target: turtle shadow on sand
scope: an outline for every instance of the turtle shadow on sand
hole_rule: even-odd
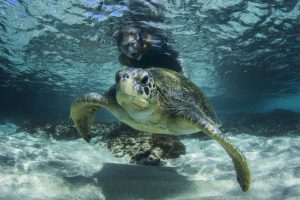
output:
[[[105,199],[165,199],[175,197],[188,195],[193,191],[197,191],[197,183],[190,181],[184,176],[178,174],[175,168],[167,167],[142,166],[136,165],[115,164],[111,163],[105,163],[101,170],[89,177],[83,176],[64,177],[64,180],[76,186],[89,184],[93,184],[101,187]]]
[[[71,185],[71,187],[77,188],[82,186],[91,185],[101,188],[102,194],[106,200],[131,199],[223,199],[247,199],[243,192],[242,194],[237,187],[233,187],[231,180],[218,180],[217,182],[214,180],[189,180],[188,177],[182,175],[177,172],[177,168],[173,167],[164,167],[140,165],[134,165],[110,163],[104,163],[102,169],[88,177],[80,175],[69,177],[64,177],[64,180]]]

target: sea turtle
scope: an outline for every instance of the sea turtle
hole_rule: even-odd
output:
[[[91,138],[90,131],[96,112],[103,106],[121,121],[138,130],[158,134],[170,134],[174,135],[189,134],[202,131],[207,135],[219,142],[224,148],[232,160],[237,175],[237,179],[243,191],[247,191],[250,186],[250,174],[246,159],[242,153],[225,138],[219,128],[220,124],[211,105],[194,83],[181,74],[171,70],[160,68],[150,68],[146,69],[136,68],[123,68],[116,73],[115,78],[116,83],[103,95],[95,93],[90,93],[78,99],[72,104],[70,115],[79,134],[88,142]]]

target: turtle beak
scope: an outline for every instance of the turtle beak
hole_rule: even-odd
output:
[[[117,72],[115,76],[115,81],[117,84],[121,82],[119,81],[124,81],[129,79],[130,78],[130,74],[127,72],[123,70],[121,70]]]
[[[115,74],[115,83],[118,84],[123,77],[124,72],[128,70],[128,67],[124,66],[122,69],[118,70]],[[129,75],[128,72],[127,74]]]
[[[134,78],[130,76],[130,74],[129,73],[125,71],[122,71],[117,74],[117,78],[116,78],[118,86],[119,91],[123,93],[123,94],[132,95],[136,95],[136,91],[134,87]]]
[[[131,69],[127,70],[122,70],[117,73],[116,78],[117,82],[116,89],[116,96],[118,104],[126,107],[131,106],[136,107],[133,109],[138,109],[136,108],[143,109],[148,108],[149,104],[145,97],[145,93],[142,91],[142,87],[140,85],[137,81],[137,76],[138,70],[136,69]]]

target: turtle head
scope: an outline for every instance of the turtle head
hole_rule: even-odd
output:
[[[157,90],[152,74],[145,70],[138,68],[125,68],[117,72],[115,77],[116,81],[116,98],[119,105],[129,112],[133,112],[135,115],[138,112],[150,112],[157,108],[157,104],[159,103],[158,99]]]

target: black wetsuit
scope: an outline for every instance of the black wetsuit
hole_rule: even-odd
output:
[[[145,54],[143,54],[140,60],[138,60],[130,58],[123,54],[120,55],[119,58],[120,63],[129,67],[142,68],[148,68],[152,67],[165,68],[176,71],[177,72],[182,72],[182,68],[180,64],[180,62],[178,58],[178,53],[173,50],[169,48],[167,49],[159,49],[161,50],[154,49],[150,50]]]

